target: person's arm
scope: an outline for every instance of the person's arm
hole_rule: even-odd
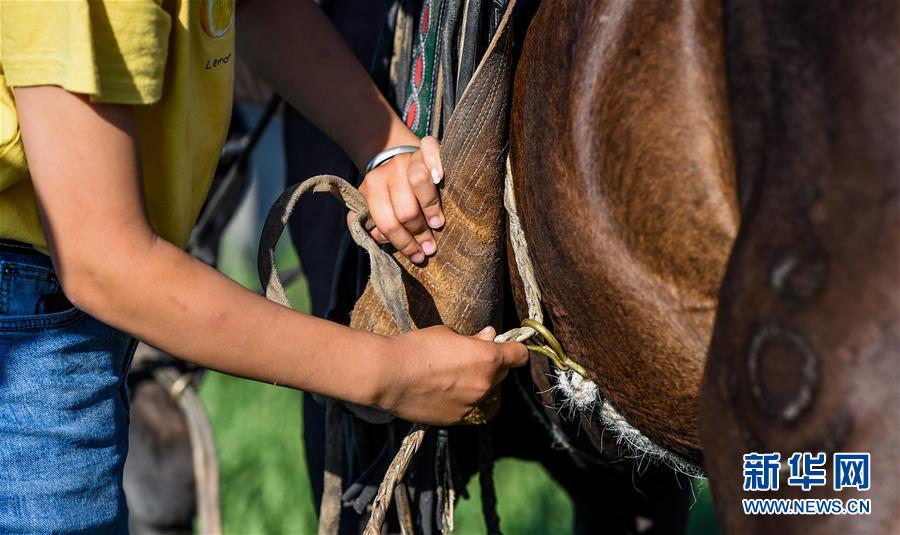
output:
[[[276,2],[268,0],[241,0],[237,9],[238,55],[279,94],[339,144],[362,172],[371,158],[386,148],[402,145],[420,145],[420,141],[394,112],[346,44],[316,3],[311,0]],[[383,243],[389,241],[414,262],[419,263],[437,250],[431,229],[440,228],[444,222],[436,185],[443,176],[438,143],[434,138],[426,137],[421,142],[422,151],[398,156],[366,176],[360,190],[367,198],[376,228],[371,235]]]
[[[496,344],[461,336],[445,328],[431,328],[396,337],[380,337],[305,315],[274,303],[242,287],[154,234],[146,215],[132,112],[128,106],[95,104],[55,86],[15,88],[15,98],[25,150],[51,255],[66,296],[83,311],[148,343],[193,362],[228,373],[326,394],[353,402],[381,407],[410,420],[446,423],[460,419],[505,373],[508,366],[524,365],[527,353],[521,344]]]

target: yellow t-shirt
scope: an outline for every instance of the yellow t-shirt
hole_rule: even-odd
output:
[[[132,105],[139,140],[143,180],[151,225],[160,236],[182,247],[186,245],[190,232],[207,193],[230,120],[234,72],[234,0],[1,0],[0,5],[0,238],[14,239],[46,250],[46,243],[37,213],[35,198],[19,130],[15,104],[14,87],[56,84],[74,93],[87,94],[93,102]]]

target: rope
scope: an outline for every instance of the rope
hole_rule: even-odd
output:
[[[332,175],[318,175],[290,188],[280,195],[270,210],[263,229],[260,245],[258,267],[261,281],[266,297],[285,306],[291,307],[275,265],[275,251],[277,243],[299,199],[309,191],[330,193],[345,204],[355,215],[350,226],[350,234],[354,241],[368,252],[371,262],[370,282],[390,313],[400,332],[408,332],[413,328],[405,295],[401,269],[394,259],[371,238],[368,232],[373,226],[365,199],[360,192],[343,179]],[[372,512],[365,533],[373,535],[380,532],[397,483],[405,473],[411,460],[421,445],[426,427],[416,423],[402,441],[400,449],[389,466],[372,505]],[[495,342],[524,341],[539,333],[534,327],[539,327],[540,315],[539,294],[535,299],[536,283],[529,283],[529,308],[533,302],[538,304],[529,327],[518,328],[496,336]],[[320,514],[320,535],[336,532],[340,513],[339,501],[323,498]],[[550,352],[561,365],[569,361],[556,341],[548,331],[542,330],[544,345],[530,346],[542,353]],[[340,495],[340,463],[332,458],[326,471],[326,493]],[[338,455],[341,449],[339,431],[328,433],[327,449],[330,456]],[[329,429],[341,427],[329,419]],[[531,273],[530,262],[521,272]],[[329,404],[329,413],[336,409]],[[521,252],[517,249],[517,262]],[[525,242],[520,236],[516,241]]]
[[[414,424],[412,428],[403,439],[399,450],[389,466],[372,504],[372,512],[364,531],[364,535],[380,535],[385,519],[387,510],[390,505],[394,489],[407,470],[411,460],[422,444],[427,426],[420,424]]]
[[[415,530],[409,498],[408,491],[406,486],[401,480],[395,488],[394,495],[399,523],[401,531],[401,535],[415,535]]]
[[[361,193],[344,179],[331,175],[318,175],[288,189],[280,195],[271,208],[262,230],[258,258],[258,273],[267,298],[288,307],[292,307],[277,272],[275,247],[299,199],[309,191],[330,193],[356,214],[350,226],[350,234],[355,243],[368,252],[372,268],[370,282],[379,298],[383,301],[400,331],[407,332],[413,328],[403,288],[401,268],[390,255],[386,252],[369,236],[368,231],[374,228],[365,199]]]
[[[437,517],[437,527],[442,534],[452,533],[455,528],[455,493],[453,485],[453,470],[451,461],[449,431],[445,428],[440,428],[437,432],[435,443],[434,470],[436,482],[435,489]]]
[[[400,332],[408,332],[413,328],[405,295],[401,269],[394,259],[371,238],[368,232],[373,226],[365,199],[360,192],[343,179],[332,175],[318,175],[290,188],[280,195],[270,210],[263,229],[260,245],[258,266],[260,278],[266,297],[285,306],[291,307],[275,265],[275,251],[277,243],[299,199],[309,191],[330,193],[345,204],[355,215],[350,226],[350,234],[354,241],[368,252],[371,262],[370,282],[390,313]],[[400,449],[392,461],[373,501],[371,514],[366,533],[379,534],[397,482],[405,474],[410,462],[422,443],[426,427],[416,423],[402,441]],[[320,535],[336,532],[340,508],[324,497],[320,513]],[[524,327],[501,334],[494,339],[498,342],[523,341],[537,333],[533,328]],[[337,486],[337,495],[340,496],[340,466],[336,463],[326,471],[326,486],[330,488]],[[340,449],[339,438],[329,433],[328,452],[335,456]]]
[[[374,224],[371,220],[366,201],[360,192],[345,180],[332,175],[318,175],[288,189],[279,196],[270,210],[262,230],[258,258],[258,270],[261,284],[267,298],[284,306],[291,307],[276,268],[276,246],[299,199],[309,191],[330,193],[355,214],[350,226],[352,240],[368,252],[372,273],[370,281],[377,295],[384,303],[401,332],[408,332],[412,327],[404,292],[400,265],[367,234]],[[342,437],[337,401],[329,400],[326,439],[326,455],[325,490],[319,514],[319,535],[337,534],[339,528],[342,479]],[[397,473],[394,482],[405,472],[410,459],[421,443],[424,428],[414,426],[391,465],[395,471],[402,464],[402,471]],[[353,410],[358,414],[376,414],[381,411],[354,405]],[[385,506],[389,503],[395,485],[391,485],[388,496],[382,494],[383,482],[378,495]],[[383,522],[384,513],[373,506],[373,517],[379,516]],[[409,452],[408,459],[401,458],[405,451]],[[379,421],[377,415],[371,420]]]
[[[341,410],[339,402],[330,398],[326,400],[326,447],[324,463],[324,474],[323,491],[319,514],[318,535],[338,534],[339,529],[341,506],[342,480],[342,470],[344,458],[343,437],[343,428],[341,424]]]

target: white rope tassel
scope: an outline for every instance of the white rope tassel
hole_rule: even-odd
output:
[[[647,456],[659,460],[676,470],[693,477],[705,477],[699,466],[656,444],[634,427],[602,396],[598,387],[593,381],[573,371],[564,371],[553,368],[556,381],[555,389],[562,393],[564,399],[562,409],[569,409],[571,417],[575,411],[581,413],[598,414],[603,427],[614,433],[619,443],[624,444],[635,457]],[[543,323],[541,303],[542,299],[535,275],[526,240],[517,209],[514,191],[510,160],[507,156],[504,186],[504,205],[508,215],[510,238],[517,270],[522,281],[527,304],[529,318]],[[495,342],[514,341],[523,341],[537,334],[530,327],[520,327],[497,336]]]

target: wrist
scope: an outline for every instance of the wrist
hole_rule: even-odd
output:
[[[361,388],[362,398],[355,402],[390,412],[396,405],[396,345],[393,337],[371,334],[367,344],[369,349],[365,358],[370,365],[370,369]]]
[[[365,167],[364,174],[368,174],[368,173],[393,159],[393,158],[402,154],[409,154],[419,151],[419,145],[400,145],[398,146],[394,146],[380,152],[373,157]]]
[[[366,142],[359,148],[355,152],[353,156],[354,163],[361,172],[365,172],[367,165],[372,158],[383,151],[394,147],[406,145],[409,146],[420,146],[420,139],[412,132],[407,127],[396,115],[391,126],[390,131],[386,137],[377,135],[365,136]]]
[[[392,413],[396,411],[406,387],[404,385],[404,378],[407,374],[405,353],[403,341],[399,335],[393,336],[377,336],[378,340],[373,360],[376,364],[372,384],[369,390],[369,405]]]

